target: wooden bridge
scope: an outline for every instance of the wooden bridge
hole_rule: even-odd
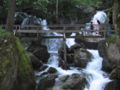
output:
[[[99,30],[95,30],[87,29],[83,28],[86,26],[83,24],[76,24],[74,25],[65,24],[61,25],[51,25],[47,26],[43,25],[45,26],[31,25],[22,25],[24,26],[19,25],[15,25],[14,27],[14,31],[13,31],[16,36],[22,37],[41,38],[104,38],[104,39],[108,37],[110,35],[107,33],[114,33],[115,35],[115,30],[108,30],[108,25],[106,24],[99,25]],[[62,36],[45,36],[41,34],[45,34],[47,33],[60,33],[64,35]],[[76,33],[80,34],[76,36],[65,35],[69,33]],[[42,30],[47,27],[51,29],[49,30]],[[95,31],[96,32],[100,33],[100,35],[95,35]],[[1,25],[2,28],[5,28],[5,25]],[[31,35],[29,34],[35,34],[33,35],[29,36]],[[24,35],[21,34],[26,34],[26,36]],[[28,34],[30,35],[27,35]]]
[[[90,38],[96,38],[94,39],[98,38],[101,39],[99,38],[106,39],[108,36],[109,38],[109,33],[111,33],[115,34],[115,30],[108,30],[108,25],[102,24],[104,25],[99,25],[98,28],[99,26],[99,30],[97,30],[85,29],[85,25],[83,23],[82,25],[80,24],[72,25],[64,24],[62,25],[53,25],[45,26],[31,25],[26,25],[22,26],[20,25],[16,25],[15,24],[13,33],[17,36],[21,38],[28,38],[28,40],[32,40],[30,39],[33,38],[31,39],[36,38],[34,39],[38,38],[36,39],[43,38],[63,38],[64,44],[64,58],[65,62],[67,59],[66,42],[66,38],[83,38],[81,39],[85,38],[83,39]],[[50,36],[52,35],[48,36],[42,34],[46,34],[48,33],[60,33],[63,35],[58,36],[59,34],[56,36]],[[75,33],[79,34],[75,36],[66,35],[71,33]],[[96,35],[93,33],[97,32],[101,34],[100,35]],[[5,28],[5,25],[1,25],[2,28]],[[42,30],[44,29],[45,29],[45,27],[46,29],[47,30]],[[51,30],[48,30],[49,27],[50,29]],[[46,28],[46,27],[48,27],[48,28]]]

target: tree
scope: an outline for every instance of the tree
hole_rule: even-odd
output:
[[[120,1],[118,0],[114,0],[113,11],[113,19],[114,27],[118,36],[120,37]]]
[[[14,19],[14,15],[16,4],[16,0],[9,0],[8,5],[8,10],[7,23],[6,29],[11,32],[13,31]]]

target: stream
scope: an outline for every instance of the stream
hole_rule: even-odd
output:
[[[102,62],[103,60],[100,56],[98,52],[98,50],[93,50],[87,49],[87,51],[91,53],[92,57],[92,58],[91,62],[88,63],[86,67],[87,68],[81,69],[83,70],[78,70],[78,68],[74,67],[70,67],[70,69],[66,70],[65,70],[60,67],[59,66],[59,60],[58,51],[61,46],[61,44],[63,40],[61,39],[46,39],[48,40],[44,40],[46,41],[42,43],[45,44],[47,47],[49,52],[52,53],[57,53],[55,54],[51,54],[51,57],[49,59],[47,64],[45,64],[49,67],[48,68],[41,72],[38,72],[34,73],[38,76],[39,76],[45,72],[47,72],[51,66],[52,67],[55,68],[57,70],[58,78],[56,80],[60,79],[59,78],[59,77],[69,75],[71,75],[75,73],[80,74],[84,72],[85,73],[88,75],[89,75],[87,79],[87,81],[89,85],[86,85],[84,89],[85,90],[104,90],[105,85],[109,82],[111,81],[108,77],[107,73],[106,73],[101,70],[102,66]],[[73,39],[68,39],[67,38],[66,43],[68,46],[69,47],[70,47],[75,44],[75,40]],[[46,24],[42,24],[45,26],[43,27],[45,29],[46,28],[46,30],[49,30],[48,27],[45,27],[47,25],[46,22],[46,21],[43,22]],[[61,34],[53,33],[48,35],[53,35],[57,36],[58,35],[63,35]],[[36,82],[39,83],[39,80]],[[74,33],[71,35],[75,35]],[[58,90],[60,90],[59,88]]]
[[[56,84],[58,80],[59,82],[59,79],[60,77],[69,75],[70,77],[73,74],[77,74],[81,75],[83,73],[87,74],[89,76],[85,79],[87,79],[87,86],[86,84],[83,90],[104,90],[105,85],[109,82],[111,81],[108,76],[107,73],[106,73],[101,70],[102,66],[102,62],[103,60],[100,56],[98,50],[94,50],[88,49],[86,50],[91,53],[92,57],[91,61],[87,64],[85,68],[81,70],[82,69],[78,69],[78,68],[73,66],[69,67],[70,68],[66,70],[59,66],[59,58],[58,51],[62,45],[63,43],[63,39],[46,39],[41,43],[45,45],[46,45],[49,53],[51,53],[50,57],[47,64],[44,65],[49,66],[44,70],[39,72],[35,72],[35,75],[38,76],[43,75],[41,74],[47,73],[47,72],[51,66],[57,70],[57,74],[58,76],[56,80]],[[106,16],[106,14],[102,11],[100,11],[98,12],[94,15],[92,19],[97,19],[102,22],[100,23],[104,23]],[[43,20],[40,19],[36,21],[41,25],[43,30],[50,30],[48,26],[47,27],[47,22],[44,18],[44,20]],[[70,39],[66,39],[66,44],[68,47],[69,48],[77,42],[74,41],[76,40],[72,38]],[[56,33],[48,33],[50,34],[46,34],[44,35],[51,36],[49,35],[54,36],[62,36],[62,34]],[[28,23],[28,19],[26,17],[22,24],[24,27],[25,23]],[[71,36],[75,36],[77,34],[73,33],[72,32]],[[36,80],[36,83],[39,84],[40,80],[38,80],[40,79]],[[62,90],[64,89],[58,88],[57,90]],[[36,90],[37,90],[38,87],[36,85]],[[49,89],[51,90],[55,90],[57,89]]]

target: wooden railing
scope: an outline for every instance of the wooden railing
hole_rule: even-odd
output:
[[[99,25],[100,29],[101,30],[90,30],[90,29],[88,30],[84,28],[85,26],[85,24],[79,24],[71,25],[67,24],[63,24],[61,25],[48,25],[47,27],[51,29],[52,30],[42,30],[42,26],[43,27],[45,26],[31,25],[21,25],[23,26],[19,25],[15,25],[14,28],[14,34],[18,35],[19,33],[22,34],[36,34],[37,38],[41,38],[41,35],[39,34],[48,33],[56,33],[54,32],[58,33],[62,33],[63,35],[64,36],[42,36],[42,38],[65,38],[63,37],[70,38],[79,38],[83,37],[88,38],[98,38],[102,37],[106,38],[108,35],[108,33],[115,33],[115,30],[108,30],[108,25],[106,24]],[[67,34],[68,33],[79,33],[79,36],[67,36],[64,34]],[[93,35],[94,32],[98,32],[103,34],[100,36],[97,35]],[[5,28],[5,25],[1,25],[2,28]]]

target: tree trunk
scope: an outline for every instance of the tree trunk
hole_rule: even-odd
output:
[[[16,4],[16,0],[9,0],[8,6],[8,10],[7,23],[6,29],[11,32],[13,31],[14,19],[14,15]]]
[[[56,0],[56,23],[58,23],[58,2],[59,4],[58,0]]]
[[[113,21],[114,27],[116,31],[116,32],[120,39],[120,1],[118,0],[114,0],[113,11]]]

